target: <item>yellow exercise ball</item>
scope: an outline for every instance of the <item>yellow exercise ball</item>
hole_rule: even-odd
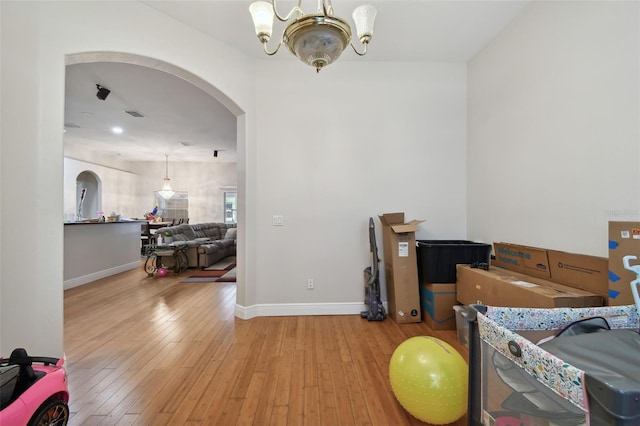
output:
[[[428,336],[420,336],[407,339],[397,347],[391,358],[389,368],[389,376],[392,389],[398,401],[411,415],[424,422],[438,425],[451,423],[462,417],[467,409],[468,381],[468,367],[463,357],[449,344],[437,338]]]

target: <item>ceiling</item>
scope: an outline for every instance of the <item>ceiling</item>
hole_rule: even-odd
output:
[[[236,117],[209,95],[182,79],[155,69],[123,63],[99,62],[69,65],[66,74],[65,130],[65,149],[78,145],[98,153],[111,154],[128,161],[164,161],[166,153],[172,161],[236,161]],[[528,0],[482,1],[383,0],[370,2],[378,9],[373,38],[366,56],[360,57],[347,49],[339,61],[467,62],[484,46],[527,4]],[[248,7],[251,1],[238,0],[152,1],[141,2],[160,13],[171,17],[257,59],[267,59],[255,35]],[[351,11],[363,2],[334,0],[335,13],[351,22]],[[284,49],[269,60],[291,61],[292,66],[306,67]],[[105,100],[98,100],[96,83],[112,91]],[[289,1],[277,2],[281,14],[286,13],[296,3]],[[276,22],[270,48],[274,49],[278,33],[282,32],[284,26]],[[305,0],[301,4],[307,14],[315,8],[316,2]],[[119,135],[112,133],[112,126],[120,126],[124,131]],[[123,111],[136,111],[145,117],[136,118]],[[331,72],[329,67],[319,74]],[[215,149],[219,157],[214,158]],[[308,72],[315,72],[311,66]]]

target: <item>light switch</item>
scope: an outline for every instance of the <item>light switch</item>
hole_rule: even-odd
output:
[[[274,215],[273,218],[273,226],[282,226],[284,225],[283,216],[281,215]]]

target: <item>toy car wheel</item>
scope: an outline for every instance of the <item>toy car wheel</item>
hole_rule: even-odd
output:
[[[67,404],[61,400],[54,400],[47,402],[41,406],[39,408],[29,422],[28,426],[63,426],[67,424],[69,419],[69,409]]]

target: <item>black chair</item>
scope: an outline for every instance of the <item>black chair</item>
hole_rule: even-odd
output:
[[[145,255],[145,246],[149,245],[154,244],[155,240],[154,234],[151,233],[149,225],[147,222],[146,222],[141,225],[141,255]]]

